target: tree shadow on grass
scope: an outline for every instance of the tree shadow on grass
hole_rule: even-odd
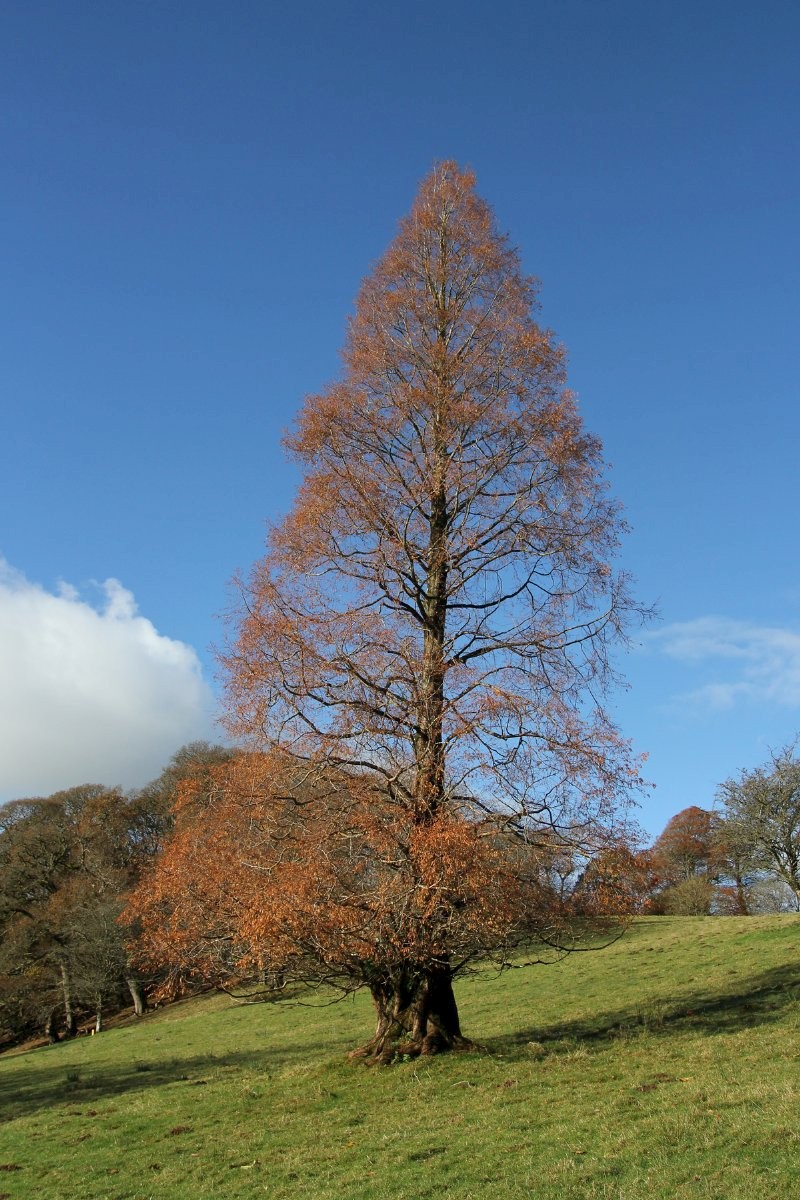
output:
[[[58,1060],[53,1053],[60,1048],[56,1046],[34,1051],[13,1061],[23,1068],[0,1073],[0,1125],[49,1107],[60,1106],[84,1112],[133,1093],[165,1087],[199,1089],[218,1082],[220,1072],[229,1068],[255,1070],[268,1079],[273,1073],[282,1072],[300,1060],[300,1047],[277,1051],[272,1048],[193,1056],[171,1055],[166,1047],[163,1058],[146,1058],[127,1062]],[[312,1063],[328,1056],[331,1047],[302,1043],[302,1062]]]
[[[790,1005],[800,1002],[800,964],[791,963],[739,981],[732,988],[715,992],[706,988],[681,992],[680,996],[650,997],[613,1011],[605,1011],[594,1016],[531,1027],[481,1041],[487,1050],[508,1057],[529,1055],[529,1043],[535,1041],[547,1048],[548,1043],[581,1042],[602,1046],[643,1033],[668,1036],[681,1032],[695,1032],[707,1035],[732,1033],[781,1020]]]

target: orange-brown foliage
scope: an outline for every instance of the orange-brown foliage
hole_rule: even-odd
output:
[[[537,284],[521,274],[518,254],[498,231],[490,208],[475,194],[473,174],[443,162],[428,177],[391,246],[362,286],[345,343],[343,377],[304,404],[288,446],[305,473],[293,510],[270,534],[268,552],[242,586],[242,603],[232,615],[235,636],[224,661],[231,731],[299,755],[355,764],[382,775],[393,795],[423,818],[447,795],[471,794],[523,817],[534,813],[558,825],[613,820],[639,774],[600,700],[609,675],[608,651],[633,610],[623,577],[611,567],[622,525],[617,504],[607,497],[599,441],[583,429],[574,397],[565,387],[563,347],[534,320]]]
[[[565,387],[564,350],[535,319],[537,288],[476,190],[473,174],[445,161],[430,173],[391,245],[361,287],[347,334],[341,378],[305,402],[287,446],[304,471],[294,508],[270,533],[266,555],[241,585],[230,647],[223,657],[230,729],[262,752],[223,772],[200,820],[190,820],[191,796],[150,898],[140,892],[136,900],[147,938],[159,940],[159,912],[180,960],[207,977],[271,960],[359,978],[404,964],[436,1000],[458,1036],[448,978],[464,959],[537,935],[565,945],[568,882],[590,855],[624,836],[624,811],[639,780],[638,765],[602,704],[611,673],[609,651],[636,610],[613,560],[623,526],[618,507],[607,495],[600,444],[582,425],[574,396]],[[296,774],[306,769],[307,804],[297,794]],[[414,991],[407,972],[394,994]]]
[[[653,845],[651,854],[655,872],[665,884],[677,884],[699,873],[715,879],[724,869],[726,862],[722,835],[722,821],[718,814],[695,806],[689,806],[672,817]]]
[[[590,915],[597,920],[620,912],[604,890],[565,896],[552,866],[564,850],[542,842],[535,845],[490,821],[442,810],[430,822],[416,823],[366,776],[320,771],[278,755],[248,754],[212,769],[203,787],[188,781],[177,807],[175,831],[152,875],[133,893],[124,918],[142,929],[136,948],[141,965],[158,970],[172,966],[160,991],[170,995],[199,980],[222,983],[268,975],[330,981],[348,989],[391,974],[412,962],[417,970],[446,960],[463,965],[481,955],[504,959],[515,948],[536,941],[559,950],[569,948]]]

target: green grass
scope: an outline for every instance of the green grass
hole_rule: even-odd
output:
[[[746,919],[656,918],[639,920],[623,940],[605,951],[574,955],[558,965],[463,981],[458,990],[463,1026],[483,1047],[475,1053],[406,1062],[378,1070],[346,1062],[345,1053],[370,1032],[368,997],[325,1008],[272,1005],[235,1006],[225,996],[190,1000],[92,1038],[0,1058],[0,1198],[62,1200],[217,1200],[221,1197],[326,1200],[471,1200],[476,1197],[575,1200],[589,1197],[748,1200],[800,1195],[800,917]]]

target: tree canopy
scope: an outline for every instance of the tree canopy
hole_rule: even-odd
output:
[[[736,854],[753,871],[775,875],[789,890],[796,906],[800,908],[800,760],[796,740],[771,754],[769,763],[752,769],[742,770],[738,777],[731,777],[720,786],[718,795],[724,810],[726,837]]]

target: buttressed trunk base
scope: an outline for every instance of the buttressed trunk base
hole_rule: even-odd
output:
[[[402,1056],[428,1055],[472,1048],[472,1043],[462,1036],[450,969],[446,967],[437,967],[410,974],[405,972],[388,980],[373,983],[370,988],[378,1019],[374,1037],[350,1056],[372,1063],[389,1063]]]

